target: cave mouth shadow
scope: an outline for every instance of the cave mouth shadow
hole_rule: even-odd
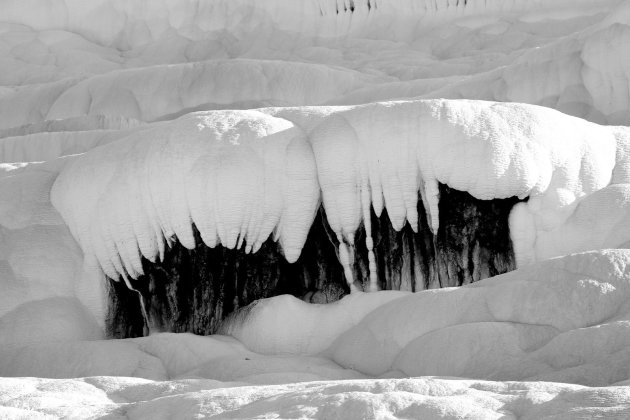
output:
[[[144,274],[131,282],[136,291],[128,289],[124,282],[108,279],[108,313],[106,321],[107,335],[114,338],[142,337],[149,332],[189,332],[200,335],[214,334],[225,317],[259,299],[288,293],[311,303],[324,303],[338,300],[350,291],[337,255],[338,243],[328,224],[324,207],[320,206],[299,259],[290,265],[284,257],[280,245],[269,238],[255,254],[246,254],[244,248],[228,249],[220,245],[211,249],[203,243],[197,228],[192,225],[197,246],[189,251],[175,239],[166,250],[162,260],[155,263],[142,259]],[[505,199],[481,200],[441,184],[439,209],[440,227],[436,235],[430,231],[422,201],[419,196],[417,207],[419,219],[418,233],[408,223],[399,231],[394,230],[385,209],[379,217],[371,210],[372,233],[379,289],[417,291],[432,288],[459,286],[510,271],[515,268],[514,254],[509,233],[508,218],[512,207],[521,200],[515,197]],[[362,224],[355,235],[353,271],[356,286],[366,290],[369,282],[369,266],[365,229]]]

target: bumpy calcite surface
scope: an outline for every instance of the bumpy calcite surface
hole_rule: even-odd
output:
[[[605,189],[611,197],[623,197],[627,181],[627,129],[601,126],[544,108],[527,105],[469,101],[434,100],[381,103],[353,107],[279,108],[250,111],[216,111],[192,114],[156,128],[130,134],[125,140],[102,146],[70,161],[58,176],[51,192],[52,200],[88,258],[97,262],[110,277],[142,275],[141,256],[153,262],[162,256],[168,241],[176,239],[189,249],[194,248],[193,222],[206,245],[257,251],[270,234],[278,240],[289,263],[298,258],[321,199],[330,226],[339,243],[339,257],[344,267],[349,267],[348,255],[361,221],[366,225],[366,247],[371,251],[370,209],[379,217],[385,207],[394,230],[400,230],[407,222],[416,231],[418,226],[417,202],[420,191],[430,229],[435,233],[439,227],[439,182],[483,200],[516,196],[530,199],[513,211],[510,223],[518,263],[561,255],[576,244],[553,243],[553,235],[569,226],[578,230],[585,217],[598,209],[588,207],[590,195]],[[617,246],[626,241],[618,230],[611,232],[609,219],[593,225],[591,237],[603,238],[603,246]],[[548,240],[541,246],[534,240],[540,232]],[[623,212],[623,206],[616,206],[615,212]]]

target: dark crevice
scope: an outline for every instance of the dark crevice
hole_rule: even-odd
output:
[[[280,245],[268,239],[256,254],[245,254],[244,249],[232,250],[219,246],[211,249],[202,243],[198,230],[194,227],[197,246],[190,251],[176,241],[166,251],[163,261],[155,263],[143,260],[144,275],[132,282],[143,298],[148,318],[146,323],[151,331],[190,332],[203,335],[214,333],[225,316],[259,299],[288,293],[314,303],[324,303],[336,300],[349,292],[339,259],[336,236],[328,224],[324,208],[320,206],[299,260],[291,265],[285,260]],[[386,210],[378,217],[371,211],[372,234],[380,289],[417,291],[424,289],[463,285],[515,269],[514,257],[508,229],[509,212],[518,199],[478,200],[466,193],[440,185],[440,227],[436,235],[431,234],[422,200],[418,200],[419,227],[416,234],[408,223],[398,232],[393,229]],[[146,327],[136,292],[128,289],[124,283],[109,280],[109,315],[107,320],[108,334],[113,337],[132,337],[144,335]],[[368,255],[365,243],[366,233],[362,225],[355,236],[353,269],[355,285],[366,290],[369,283]]]

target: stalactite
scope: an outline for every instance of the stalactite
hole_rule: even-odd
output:
[[[386,208],[378,218],[372,208],[364,209],[364,218],[369,216],[351,239],[340,246],[339,240],[328,224],[324,208],[320,207],[299,260],[291,265],[284,259],[280,246],[269,238],[254,254],[245,253],[246,243],[238,249],[228,249],[221,246],[210,248],[203,244],[196,228],[193,229],[197,246],[190,251],[176,241],[167,249],[161,262],[155,263],[143,260],[144,274],[132,283],[140,293],[146,309],[145,321],[136,292],[128,289],[122,282],[110,281],[109,333],[115,337],[131,337],[145,334],[147,327],[151,332],[164,331],[212,334],[225,316],[257,299],[283,294],[291,294],[312,303],[324,303],[338,299],[353,289],[364,290],[376,289],[418,291],[423,289],[456,286],[476,281],[515,269],[514,256],[508,230],[508,218],[511,207],[519,201],[515,198],[484,201],[439,184],[439,230],[433,235],[420,193],[417,202],[418,224],[417,232],[407,223],[399,232],[393,229]],[[344,246],[349,260],[345,267],[342,263]],[[350,275],[353,281],[349,284],[346,280]]]
[[[204,335],[213,333],[222,319],[231,312],[256,300],[281,294],[290,294],[320,303],[338,299],[349,291],[335,248],[328,237],[324,210],[320,209],[301,256],[296,263],[290,264],[285,260],[278,244],[268,239],[256,253],[249,254],[240,249],[228,249],[220,245],[211,249],[202,242],[197,229],[193,229],[197,245],[192,251],[175,242],[166,250],[162,262],[152,263],[143,259],[144,274],[134,281],[134,286],[142,294],[147,312],[147,323],[151,331],[191,332]],[[137,301],[123,283],[110,281],[110,301],[108,329],[113,337],[128,337],[142,335],[143,322]]]

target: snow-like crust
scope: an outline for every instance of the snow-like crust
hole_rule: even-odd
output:
[[[310,304],[288,295],[259,300],[252,308],[248,308],[245,317],[238,313],[227,320],[219,333],[233,336],[250,349],[262,354],[286,354],[314,356],[329,348],[335,339],[359,323],[366,315],[380,306],[409,294],[409,292],[393,291],[383,291],[378,293],[354,293],[346,297],[341,301],[328,304]]]
[[[414,294],[378,308],[352,330],[341,336],[332,349],[332,358],[343,366],[350,364],[357,370],[376,376],[391,370],[400,370],[406,375],[447,375],[505,380],[509,379],[548,380],[596,385],[606,385],[626,379],[627,373],[619,370],[627,361],[630,353],[625,351],[628,325],[627,298],[630,288],[628,280],[628,250],[615,250],[580,254],[549,260],[463,288],[443,289]]]
[[[65,119],[50,120],[14,127],[8,129],[0,130],[0,139],[23,136],[27,140],[31,134],[48,133],[55,133],[96,130],[124,130],[144,125],[140,121],[130,118],[117,116],[97,115],[91,115],[87,116],[75,117]],[[12,161],[8,158],[1,161]],[[30,149],[27,145],[24,149]],[[26,150],[21,151],[26,153]]]
[[[79,0],[62,0],[52,3],[45,0],[31,0],[28,4],[18,0],[3,0],[4,21],[41,30],[67,29],[84,37],[104,45],[114,45],[122,50],[145,44],[171,30],[181,31],[193,36],[198,35],[200,31],[231,29],[245,21],[252,26],[263,22],[282,30],[304,33],[320,33],[326,36],[351,34],[357,37],[375,30],[369,26],[375,20],[380,23],[379,34],[385,38],[401,38],[413,33],[413,27],[421,23],[425,27],[441,24],[462,16],[491,15],[495,13],[531,13],[535,16],[543,12],[569,9],[604,9],[620,3],[615,0],[559,0],[552,2],[543,2],[536,0],[466,0],[383,0],[379,1],[357,0],[324,0],[308,1],[270,0],[263,3],[255,3],[251,0],[222,0],[209,3],[198,0],[188,0],[176,2],[143,0],[125,1],[98,0],[87,3]],[[393,32],[386,37],[387,29]]]
[[[145,121],[172,118],[172,114],[181,114],[199,107],[221,108],[239,105],[251,108],[269,105],[315,105],[324,103],[349,91],[374,83],[378,78],[365,75],[355,71],[336,69],[320,64],[290,63],[279,61],[232,59],[228,60],[213,60],[173,65],[154,66],[109,73],[80,82],[60,95],[46,115],[47,119],[57,119],[87,114],[123,115]],[[309,84],[312,89],[302,89]]]
[[[311,382],[282,385],[250,386],[240,383],[228,383],[211,380],[182,380],[158,382],[145,379],[129,378],[95,377],[78,379],[49,379],[27,378],[5,379],[0,386],[0,415],[10,418],[46,419],[51,418],[111,418],[122,417],[133,420],[140,419],[168,420],[174,418],[298,418],[360,420],[372,418],[401,419],[447,419],[492,420],[517,418],[525,420],[553,419],[572,420],[578,418],[627,418],[630,414],[628,387],[594,388],[563,384],[527,382],[497,382],[466,380],[450,378],[420,378]]]
[[[78,153],[83,153],[97,146],[117,140],[126,135],[126,131],[118,130],[89,130],[89,131],[57,132],[40,132],[25,136],[21,136],[0,138],[0,162],[35,162],[53,160],[60,157]]]
[[[24,378],[0,380],[0,418],[125,416],[129,418],[191,417],[201,414],[250,418],[257,416],[341,418],[524,418],[629,417],[627,251],[604,251],[555,260],[459,290],[404,293],[353,294],[333,306],[312,306],[286,296],[265,301],[224,327],[237,338],[163,334],[135,340],[89,341],[102,338],[106,299],[100,262],[110,275],[137,274],[139,254],[156,259],[172,235],[191,247],[190,224],[196,222],[208,244],[255,245],[269,236],[280,240],[289,259],[297,258],[318,200],[322,200],[341,240],[340,257],[349,269],[352,234],[371,207],[388,210],[396,227],[417,220],[412,202],[420,191],[435,229],[438,180],[483,197],[529,195],[530,201],[516,205],[509,220],[519,266],[557,255],[593,248],[630,247],[630,131],[623,127],[601,127],[549,111],[522,106],[463,102],[387,103],[335,108],[280,108],[190,115],[171,121],[191,111],[297,105],[350,105],[401,98],[461,98],[533,103],[602,124],[630,124],[630,2],[619,0],[314,0],[0,0],[0,375],[67,377],[109,375],[101,378],[64,380]],[[385,376],[432,374],[622,386],[600,389],[540,382],[489,382],[428,378],[404,380],[390,379],[255,387],[246,385],[363,378],[383,371]],[[60,173],[54,196],[73,233],[50,202],[50,189]],[[372,286],[376,279],[373,255],[369,256]],[[243,166],[256,175],[243,177]]]
[[[628,89],[628,67],[627,26],[630,21],[630,4],[620,0],[535,2],[529,1],[423,1],[317,2],[276,0],[261,2],[235,0],[206,2],[188,1],[1,1],[0,6],[0,155],[0,273],[5,292],[0,298],[0,312],[4,314],[27,302],[59,296],[78,297],[102,325],[105,300],[100,269],[73,244],[67,228],[49,201],[49,190],[61,168],[74,158],[53,159],[86,151],[145,128],[160,130],[163,125],[135,119],[171,119],[195,109],[237,108],[321,102],[344,105],[408,97],[462,97],[542,104],[595,122],[628,124]],[[624,187],[615,187],[600,193],[611,205],[582,203],[573,222],[571,206],[566,207],[567,222],[551,226],[541,224],[539,212],[522,205],[512,229],[521,263],[588,248],[620,246],[626,236]],[[380,208],[384,199],[363,189],[360,203],[344,209],[342,228],[352,231],[358,207],[363,219],[370,200]],[[339,253],[348,269],[353,251],[343,240]],[[618,163],[612,184],[624,183],[627,165]],[[435,202],[435,184],[428,183],[427,204]],[[374,259],[370,255],[371,291],[376,283]],[[301,122],[267,111],[302,128]],[[618,162],[625,159],[622,146],[617,145]],[[309,110],[291,110],[296,119],[305,120],[300,114]],[[46,253],[57,256],[58,261],[40,257]],[[24,164],[19,161],[48,161],[44,164]],[[39,246],[21,246],[37,239]],[[627,140],[626,128],[616,133]],[[402,222],[414,214],[405,210]],[[42,242],[40,228],[48,233]],[[606,210],[607,218],[596,215]]]
[[[158,334],[137,339],[97,341],[51,341],[23,346],[0,345],[0,376],[39,376],[44,378],[4,378],[0,383],[0,416],[35,416],[39,413],[71,418],[95,418],[123,413],[129,418],[193,418],[197,415],[244,418],[260,416],[287,418],[458,418],[481,419],[515,417],[527,419],[558,418],[627,418],[630,414],[630,356],[629,345],[630,250],[607,250],[573,255],[544,262],[462,287],[410,293],[392,291],[351,295],[332,305],[308,305],[292,297],[280,296],[261,301],[243,317],[234,317],[226,328],[245,341],[221,335],[202,337],[189,334]],[[400,379],[404,375],[425,377]]]
[[[10,128],[49,119],[102,113],[151,120],[176,116],[193,109],[250,108],[271,105],[355,104],[399,98],[461,98],[534,103],[600,123],[630,124],[628,112],[630,73],[628,3],[620,0],[556,1],[543,2],[527,0],[497,1],[428,0],[424,1],[273,1],[229,0],[202,2],[193,0],[165,1],[16,1],[3,0],[0,27],[0,128]]]
[[[0,317],[2,345],[25,343],[60,338],[88,339],[102,337],[106,303],[103,273],[84,265],[83,253],[60,216],[50,203],[50,189],[61,168],[69,161],[67,157],[44,163],[0,164],[0,279],[3,291],[0,295]],[[85,326],[99,325],[98,331]]]
[[[580,221],[597,213],[597,206],[589,205],[588,197],[612,184],[630,183],[625,155],[628,138],[626,129],[600,126],[541,107],[486,102],[433,100],[380,103],[350,107],[271,108],[254,111],[212,111],[187,115],[166,125],[141,131],[77,157],[65,166],[52,187],[51,200],[63,217],[89,260],[97,260],[109,277],[142,275],[141,256],[153,261],[162,256],[166,242],[176,239],[189,249],[195,246],[191,224],[195,224],[207,246],[223,245],[255,252],[273,232],[289,261],[297,260],[321,197],[330,225],[341,243],[340,260],[347,268],[355,233],[373,207],[378,216],[385,207],[395,229],[400,230],[407,222],[417,231],[418,219],[416,205],[420,191],[433,232],[438,230],[438,181],[483,200],[515,196],[531,198],[516,209],[510,221],[519,264],[591,247],[589,238],[575,244],[553,239],[566,228],[578,235]],[[617,216],[606,218],[592,236],[612,247],[630,241],[630,236],[616,230],[615,243],[610,243],[611,223],[627,213],[616,206]],[[615,200],[626,188],[608,189],[609,200]],[[372,243],[368,228],[368,250]]]
[[[194,221],[206,245],[213,247],[220,243],[229,248],[239,247],[246,241],[248,250],[255,252],[273,231],[282,246],[288,260],[296,261],[317,209],[319,194],[314,160],[304,134],[289,122],[255,111],[225,111],[184,117],[173,124],[133,135],[120,142],[101,147],[76,159],[67,165],[51,194],[58,209],[70,220],[78,220],[71,228],[81,244],[88,259],[95,257],[108,275],[116,279],[121,274],[135,277],[142,272],[140,254],[153,261],[164,254],[165,238],[170,241],[175,236],[186,247],[195,248],[192,225]],[[69,197],[79,198],[79,203]]]
[[[418,376],[435,375],[500,380],[539,380],[576,383],[593,386],[603,386],[630,379],[627,367],[630,357],[628,349],[630,320],[627,303],[630,295],[630,251],[625,250],[594,251],[548,260],[499,276],[461,287],[430,290],[414,293],[391,292],[351,295],[332,306],[311,307],[292,298],[278,297],[263,301],[247,312],[246,319],[229,320],[228,330],[252,351],[270,354],[325,355],[341,365],[372,376],[391,375]],[[321,354],[321,343],[331,343],[329,317],[343,312],[365,314],[360,320],[346,320],[337,329],[337,339]]]

